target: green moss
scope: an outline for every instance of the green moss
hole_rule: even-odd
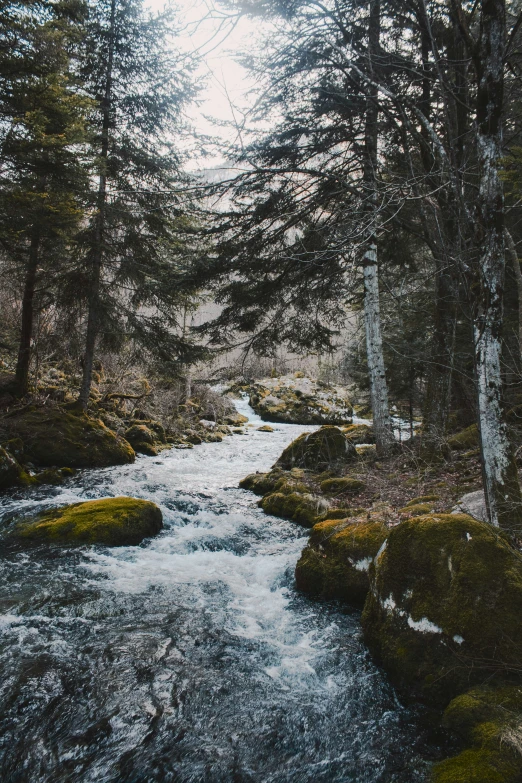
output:
[[[361,520],[355,522],[351,520],[328,520],[314,525],[308,546],[304,550],[297,565],[295,574],[297,588],[307,593],[325,599],[338,599],[355,606],[362,606],[369,589],[369,573],[371,562],[388,536],[388,528],[382,522]]]
[[[320,486],[322,493],[335,495],[342,494],[348,494],[353,495],[357,494],[365,489],[365,483],[361,480],[348,477],[341,477],[337,478],[330,478],[321,482]]]
[[[401,517],[413,517],[422,516],[428,514],[433,511],[433,504],[428,503],[424,503],[410,504],[410,503],[398,511]]]
[[[294,521],[306,527],[312,527],[315,523],[318,514],[324,511],[325,505],[325,501],[321,498],[316,497],[310,494],[303,494],[296,492],[286,493],[280,492],[276,492],[265,496],[260,502],[260,505],[266,513],[275,516]]]
[[[433,772],[433,783],[520,783],[520,768],[514,759],[506,758],[506,754],[483,749],[468,749],[457,756],[435,765]]]
[[[473,424],[460,432],[454,435],[448,439],[448,445],[454,450],[465,450],[474,449],[479,446],[479,438],[477,425]]]
[[[411,506],[415,506],[419,504],[431,503],[435,502],[439,500],[439,496],[434,494],[426,495],[417,497],[412,499],[406,503],[405,508]]]
[[[334,508],[326,511],[317,517],[317,523],[325,521],[345,519],[360,516],[364,514],[365,510],[364,508]]]
[[[27,460],[41,467],[64,466],[74,468],[99,467],[129,463],[134,461],[134,451],[128,442],[107,428],[100,420],[92,419],[82,413],[74,414],[59,408],[49,408],[44,407],[28,410],[5,421],[12,436],[20,437],[24,444],[24,455]]]
[[[270,432],[268,433],[274,432],[274,429],[269,425],[264,425],[262,426],[257,428],[257,431],[262,432]]]
[[[296,467],[306,468],[316,471],[349,463],[357,460],[357,453],[354,446],[336,426],[325,426],[312,433],[304,433],[291,443],[283,452],[275,466],[285,469]]]
[[[150,428],[143,424],[134,424],[124,432],[124,436],[134,449],[137,450],[136,445],[145,443],[153,445],[155,441],[154,433]]]
[[[156,534],[162,529],[162,515],[160,509],[152,502],[126,497],[118,497],[81,503],[46,512],[29,522],[20,523],[13,534],[19,539],[35,543],[53,543],[69,545],[78,545],[99,543],[111,546],[137,545],[145,538]]]
[[[446,703],[454,696],[487,677],[516,676],[522,655],[522,625],[519,620],[522,603],[522,557],[496,528],[462,514],[434,514],[406,520],[391,530],[386,548],[377,561],[372,578],[372,588],[365,606],[362,619],[366,640],[371,650],[399,687],[433,703]]]
[[[495,688],[484,686],[473,689],[453,699],[445,711],[443,719],[443,725],[460,736],[470,746],[457,756],[446,760],[435,766],[433,778],[435,783],[450,783],[454,780],[498,780],[504,783],[516,783],[522,779],[522,757],[520,753],[520,730],[522,715],[522,686]],[[466,769],[474,774],[476,778],[458,778]]]
[[[273,492],[283,476],[283,472],[279,470],[274,470],[267,473],[260,473],[250,474],[241,480],[239,483],[240,488],[246,489],[251,491],[258,495],[262,496]]]

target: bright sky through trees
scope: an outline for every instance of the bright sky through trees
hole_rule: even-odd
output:
[[[233,141],[237,134],[231,129],[221,128],[211,122],[212,118],[222,122],[240,123],[242,119],[242,110],[248,103],[246,94],[252,84],[246,71],[236,60],[242,51],[251,51],[256,39],[256,25],[250,20],[243,17],[239,21],[231,15],[227,20],[225,9],[209,0],[180,0],[177,4],[184,27],[182,37],[175,42],[190,51],[199,51],[205,56],[200,72],[206,79],[206,84],[200,95],[200,105],[193,105],[188,111],[189,118],[199,133],[222,137]],[[164,0],[148,0],[149,7],[160,11],[165,5]],[[213,165],[218,162],[217,158],[203,162],[203,166]]]

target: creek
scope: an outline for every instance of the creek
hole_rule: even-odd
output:
[[[371,661],[362,642],[359,615],[334,604],[314,603],[294,590],[293,571],[308,533],[293,523],[265,515],[256,505],[257,498],[237,485],[247,473],[269,469],[286,445],[309,427],[279,424],[271,434],[256,431],[261,421],[243,400],[236,405],[255,425],[220,442],[164,452],[158,457],[138,457],[134,465],[82,472],[60,487],[46,487],[3,495],[0,501],[2,524],[49,507],[99,497],[129,495],[154,501],[163,509],[164,531],[137,547],[40,547],[26,551],[0,540],[0,654],[2,673],[0,692],[0,778],[3,783],[353,783],[421,783],[426,771],[425,746],[416,715],[400,704],[382,672]]]

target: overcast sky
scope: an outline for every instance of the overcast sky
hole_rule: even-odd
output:
[[[248,98],[246,94],[252,85],[244,68],[234,60],[241,51],[247,49],[251,51],[256,42],[256,32],[259,28],[259,23],[242,18],[235,25],[230,21],[226,22],[220,31],[222,21],[218,17],[224,14],[224,9],[212,0],[176,0],[176,4],[186,26],[182,44],[183,49],[201,51],[204,55],[201,73],[207,76],[206,86],[200,96],[201,106],[191,108],[189,116],[197,131],[204,134],[225,136],[231,140],[235,135],[233,131],[225,131],[212,124],[207,117],[213,117],[219,120],[238,122],[242,119],[241,110],[248,106]],[[156,10],[162,9],[165,4],[164,0],[145,0],[150,7]],[[217,158],[202,164],[205,166],[217,163]]]

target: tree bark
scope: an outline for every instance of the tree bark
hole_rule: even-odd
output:
[[[391,417],[389,411],[389,403],[384,361],[380,320],[380,312],[377,257],[377,248],[375,244],[371,244],[367,248],[364,258],[364,314],[368,365],[374,429],[377,453],[383,455],[388,454],[395,442]]]
[[[39,255],[40,239],[40,230],[36,223],[32,231],[24,288],[22,304],[21,332],[15,377],[18,394],[23,397],[27,394],[29,383],[29,372],[31,357],[31,343],[33,331],[34,311],[34,302]]]
[[[111,9],[107,71],[104,96],[102,103],[102,132],[100,157],[101,161],[101,172],[99,178],[94,244],[92,249],[88,301],[88,313],[86,339],[83,366],[83,372],[81,388],[78,401],[83,409],[87,409],[92,382],[92,375],[96,343],[100,326],[100,293],[104,243],[107,199],[107,165],[109,150],[109,138],[114,48],[114,36],[116,5],[116,0],[112,0]]]
[[[363,171],[363,184],[368,226],[366,233],[363,257],[364,291],[364,314],[367,355],[376,450],[379,455],[385,455],[391,451],[395,442],[389,408],[380,319],[379,287],[376,238],[377,234],[378,210],[376,174],[378,165],[377,145],[378,141],[378,98],[377,89],[372,87],[368,91],[365,124],[365,137]],[[380,30],[380,0],[370,0],[368,32],[368,70],[373,80],[375,69],[375,59],[379,52]]]
[[[521,528],[521,497],[517,471],[502,410],[502,389],[501,360],[504,282],[505,264],[503,191],[498,169],[501,155],[501,120],[503,104],[505,33],[505,0],[482,0],[480,33],[474,59],[477,76],[477,148],[479,167],[479,188],[475,242],[476,256],[475,273],[472,287],[475,371],[477,384],[478,416],[484,489],[489,518],[492,524],[514,531]]]

